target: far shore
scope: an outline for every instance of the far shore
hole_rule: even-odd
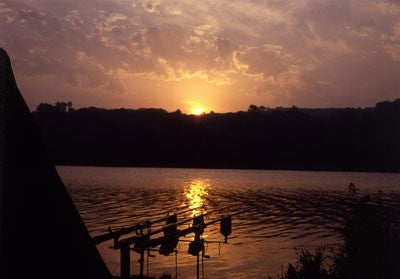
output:
[[[267,168],[250,168],[242,167],[244,168],[236,167],[238,168],[224,167],[220,167],[198,166],[181,166],[149,165],[151,166],[143,165],[137,165],[115,164],[56,164],[56,166],[67,167],[88,167],[111,168],[150,168],[159,169],[157,168],[166,169],[198,169],[221,170],[238,170],[261,171],[287,171],[310,172],[324,172],[361,173],[387,173],[400,174],[400,171],[373,170],[361,170],[329,169],[299,169]]]

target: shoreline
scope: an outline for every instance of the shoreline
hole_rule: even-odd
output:
[[[182,166],[178,165],[174,166],[158,165],[144,165],[122,164],[71,164],[55,163],[55,166],[70,167],[88,167],[111,168],[136,168],[163,169],[194,169],[217,170],[238,170],[261,171],[283,171],[306,172],[329,172],[352,173],[381,173],[396,174],[400,174],[400,171],[382,170],[367,170],[357,169],[353,170],[339,169],[311,169],[306,168],[302,169],[286,168],[269,168],[235,167],[224,167],[218,166],[214,167],[206,166]]]

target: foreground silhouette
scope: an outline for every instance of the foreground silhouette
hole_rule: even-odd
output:
[[[307,251],[301,250],[298,256],[298,263],[294,266],[290,263],[287,270],[282,276],[278,276],[277,279],[352,279],[356,278],[371,279],[395,279],[400,278],[400,225],[399,212],[391,207],[385,206],[379,201],[372,201],[369,196],[358,197],[356,193],[349,193],[356,196],[354,196],[353,212],[346,221],[344,226],[341,231],[343,243],[339,250],[334,253],[330,266],[326,267],[325,262],[327,258],[325,254],[325,249],[320,247],[316,248],[314,254]]]
[[[92,245],[90,236],[53,165],[47,159],[39,130],[36,126],[28,109],[17,87],[13,74],[9,58],[4,50],[0,48],[0,119],[1,123],[0,144],[1,158],[0,196],[1,216],[0,278],[110,278],[110,274],[96,248]]]

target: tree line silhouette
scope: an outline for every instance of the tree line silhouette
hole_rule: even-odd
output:
[[[41,103],[33,113],[34,118],[41,129],[50,155],[56,164],[158,167],[244,168],[261,169],[333,170],[344,171],[400,171],[400,98],[392,102],[388,101],[377,103],[375,107],[367,108],[345,108],[311,109],[293,107],[289,108],[269,108],[262,106],[250,105],[247,111],[241,111],[233,113],[217,113],[211,112],[200,116],[183,114],[180,110],[173,112],[153,108],[129,109],[106,109],[93,107],[74,109],[71,102],[58,102],[54,105]]]

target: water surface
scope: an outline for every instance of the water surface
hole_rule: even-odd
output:
[[[228,244],[222,244],[219,255],[219,244],[208,244],[206,254],[211,255],[210,259],[204,259],[204,278],[264,278],[281,273],[282,265],[286,268],[288,261],[296,262],[296,248],[312,249],[317,246],[327,245],[328,249],[334,249],[341,241],[337,229],[343,225],[344,218],[349,214],[352,198],[347,192],[347,187],[352,181],[362,194],[380,195],[382,200],[391,206],[399,208],[400,174],[383,173],[328,172],[241,170],[191,169],[76,167],[59,166],[57,168],[92,236],[104,233],[109,226],[114,229],[166,216],[167,211],[178,211],[189,207],[193,209],[179,219],[188,218],[194,215],[220,208],[225,208],[219,213],[212,214],[206,222],[218,217],[224,213],[245,212],[235,217],[233,223],[233,231]],[[195,278],[196,258],[187,254],[187,242],[181,242],[178,248],[178,278]],[[149,259],[149,271],[153,276],[167,271],[175,276],[175,256],[163,256],[153,252],[156,257]],[[108,242],[97,246],[113,274],[119,274],[119,252],[108,248],[112,243]],[[205,239],[215,241],[224,239],[219,233],[219,224],[206,227]],[[132,252],[132,273],[138,273],[137,254]],[[186,239],[191,239],[191,234]]]

